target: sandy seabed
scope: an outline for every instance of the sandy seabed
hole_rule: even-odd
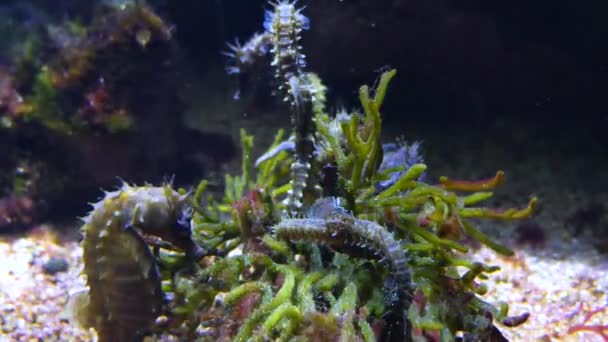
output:
[[[84,282],[80,277],[82,265],[82,251],[78,242],[59,242],[50,228],[42,226],[32,231],[26,236],[18,237],[3,237],[0,241],[0,314],[2,327],[0,341],[93,341],[93,334],[79,329],[62,318],[62,313],[71,290],[84,287]],[[44,273],[43,266],[51,257],[65,258],[69,266],[67,272],[60,272],[52,275]]]
[[[504,335],[512,341],[607,341],[599,334],[584,330],[574,331],[574,327],[608,325],[608,263],[605,257],[573,240],[571,245],[564,245],[560,254],[553,247],[550,253],[542,250],[521,250],[513,257],[500,257],[487,248],[480,248],[471,256],[476,260],[500,266],[501,270],[491,275],[488,283],[490,290],[484,299],[490,302],[504,301],[509,303],[511,316],[529,312],[531,316],[526,323],[516,328],[501,327]],[[94,339],[94,332],[82,331],[63,318],[62,313],[70,292],[85,285],[80,275],[82,267],[82,251],[79,244],[73,241],[59,242],[56,235],[47,227],[40,227],[21,237],[3,237],[0,241],[0,311],[2,328],[0,341],[90,341]],[[68,271],[51,275],[43,272],[43,265],[52,257],[66,258],[69,265]],[[608,326],[604,331],[608,336]]]

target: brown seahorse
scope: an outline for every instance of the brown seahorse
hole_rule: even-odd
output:
[[[84,271],[86,277],[88,289],[80,292],[71,298],[67,308],[83,328],[93,327],[97,332],[99,342],[130,342],[140,340],[150,329],[160,313],[164,298],[160,283],[161,279],[155,259],[142,234],[156,236],[182,249],[190,256],[198,259],[204,255],[205,251],[194,243],[191,237],[190,223],[191,210],[188,204],[188,196],[179,194],[168,185],[157,187],[150,186],[132,187],[125,183],[119,190],[105,193],[103,200],[93,204],[93,211],[84,218],[82,230],[84,234],[83,247]]]

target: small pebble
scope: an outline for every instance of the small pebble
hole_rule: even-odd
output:
[[[51,275],[53,275],[60,272],[64,272],[68,270],[68,266],[69,266],[68,262],[65,258],[57,257],[52,257],[42,266],[44,273]]]

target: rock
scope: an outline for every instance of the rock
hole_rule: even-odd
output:
[[[59,272],[66,272],[69,266],[68,262],[65,258],[59,257],[51,257],[42,267],[45,274],[53,275]]]

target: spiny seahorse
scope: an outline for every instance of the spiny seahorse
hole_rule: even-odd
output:
[[[387,304],[387,313],[396,316],[397,324],[401,328],[401,332],[396,334],[398,340],[410,341],[410,325],[406,316],[407,309],[411,304],[414,287],[406,253],[399,240],[395,239],[394,235],[382,226],[375,222],[356,218],[341,207],[337,198],[328,197],[317,200],[309,210],[307,218],[285,219],[272,227],[275,236],[279,239],[295,242],[305,242],[318,243],[336,251],[356,257],[361,257],[379,259],[393,270],[385,282],[385,295],[390,299]]]
[[[125,183],[116,191],[106,192],[103,199],[93,205],[93,211],[83,219],[83,245],[84,273],[86,277],[88,289],[80,292],[70,298],[68,308],[78,324],[86,328],[93,327],[97,332],[99,342],[130,342],[139,340],[148,332],[159,315],[164,301],[164,294],[161,289],[160,276],[155,259],[142,234],[156,236],[182,249],[192,258],[199,258],[206,254],[204,250],[195,244],[191,237],[190,223],[191,211],[188,201],[188,195],[181,195],[168,185],[160,187],[147,186],[133,187]]]

